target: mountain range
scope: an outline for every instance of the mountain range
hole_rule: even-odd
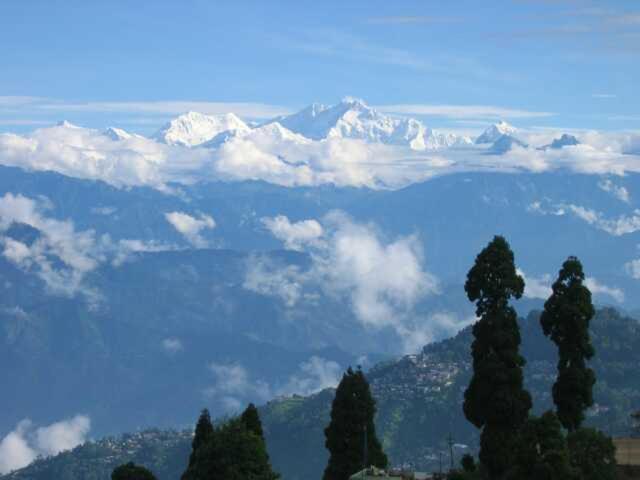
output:
[[[152,139],[116,128],[90,130],[66,122],[22,135],[0,133],[0,384],[12,386],[0,399],[0,441],[22,435],[28,444],[37,428],[82,415],[89,419],[93,438],[153,427],[189,427],[198,409],[207,405],[215,415],[229,414],[250,401],[265,403],[278,396],[313,395],[336,383],[345,367],[358,363],[367,366],[421,350],[424,345],[450,337],[476,318],[461,286],[475,256],[496,233],[508,237],[527,288],[517,307],[522,316],[543,304],[559,266],[568,255],[577,255],[586,267],[587,283],[597,304],[632,311],[640,309],[640,224],[637,140],[632,134],[541,132],[516,129],[500,121],[476,139],[436,132],[417,120],[387,115],[351,97],[333,106],[312,105],[298,113],[254,124],[230,115],[217,116],[189,113],[172,120]],[[31,431],[21,421],[31,419]]]

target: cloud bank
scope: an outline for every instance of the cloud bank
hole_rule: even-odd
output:
[[[60,421],[44,427],[35,428],[30,420],[26,419],[20,422],[13,431],[0,440],[0,474],[4,474],[27,466],[39,456],[52,456],[64,451],[72,449],[85,442],[91,426],[90,418],[81,414],[72,418]]]
[[[212,217],[204,214],[199,214],[197,218],[183,212],[171,212],[164,215],[166,219],[178,232],[184,236],[187,241],[197,248],[205,248],[210,244],[201,235],[201,231],[208,229],[210,230],[215,228],[216,224]]]
[[[552,293],[552,285],[554,280],[550,274],[544,274],[539,277],[531,277],[526,275],[522,270],[518,269],[518,274],[522,276],[525,281],[525,285],[524,298],[547,300]],[[617,287],[608,286],[602,283],[593,277],[587,277],[583,283],[591,292],[595,296],[599,297],[606,296],[618,303],[623,303],[625,298],[624,291]],[[630,267],[632,271],[634,267]]]
[[[328,296],[346,301],[350,306],[355,318],[365,327],[378,329],[390,327],[406,340],[416,337],[424,325],[413,313],[414,306],[426,296],[440,292],[437,279],[423,268],[424,257],[420,243],[416,236],[399,237],[389,241],[371,224],[358,224],[342,212],[334,211],[319,220],[309,219],[292,223],[285,215],[262,219],[263,225],[288,248],[308,252],[313,263],[307,271],[291,265],[282,266],[254,257],[248,264],[244,287],[261,294],[280,297],[287,306],[292,307],[304,299],[306,293],[320,291]]]
[[[113,240],[107,235],[98,236],[93,230],[77,231],[72,220],[58,220],[47,215],[54,206],[45,198],[34,199],[17,194],[7,193],[0,198],[0,254],[23,271],[35,274],[43,281],[49,293],[69,297],[81,294],[94,306],[100,302],[101,298],[100,292],[88,285],[85,280],[88,275],[102,264],[110,262],[115,266],[120,265],[137,252],[166,250],[173,247],[133,239]],[[7,235],[7,231],[14,225],[26,225],[38,231],[38,236],[32,243],[26,243]]]
[[[241,364],[210,363],[209,369],[213,376],[213,385],[204,390],[205,395],[221,403],[227,412],[238,412],[249,402],[265,402],[279,396],[301,395],[306,396],[337,385],[341,377],[342,369],[338,363],[314,355],[298,366],[297,370],[282,383],[271,384],[256,378]]]
[[[327,184],[378,189],[396,189],[440,175],[466,171],[539,172],[566,169],[581,173],[604,175],[622,175],[627,172],[640,172],[640,135],[635,133],[615,133],[583,132],[579,134],[581,144],[558,149],[514,148],[502,155],[486,155],[486,149],[473,146],[417,152],[406,146],[385,144],[346,138],[332,137],[319,140],[307,139],[272,123],[252,130],[244,135],[231,135],[223,142],[209,148],[190,148],[168,145],[137,135],[114,136],[101,131],[83,128],[64,123],[57,126],[38,129],[28,135],[0,134],[0,164],[38,171],[53,171],[76,178],[101,180],[117,187],[147,186],[172,193],[171,184],[191,184],[198,181],[222,180],[227,181],[260,180],[283,186],[314,186]],[[521,138],[530,145],[545,145],[562,131],[528,132],[520,131]],[[603,183],[603,187],[622,199],[626,194]],[[450,107],[444,106],[441,113],[445,115]],[[495,110],[495,115],[509,112]]]

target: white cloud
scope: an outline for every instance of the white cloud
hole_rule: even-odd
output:
[[[56,99],[28,96],[0,96],[0,107],[11,108],[14,113],[18,107],[23,112],[40,114],[45,113],[66,113],[75,112],[141,114],[164,115],[179,115],[189,111],[196,111],[212,115],[232,112],[248,118],[270,118],[291,113],[289,109],[283,106],[260,103],[240,102],[212,102],[179,100],[111,102],[72,102]]]
[[[91,209],[91,213],[98,215],[109,216],[110,216],[117,212],[117,208],[113,207],[106,206],[102,207],[95,207]]]
[[[37,457],[37,452],[29,446],[25,435],[30,426],[30,421],[23,421],[18,424],[15,430],[6,435],[0,442],[0,474],[5,474],[28,465]]]
[[[213,362],[208,366],[214,377],[215,384],[205,390],[205,395],[215,398],[222,403],[226,411],[238,411],[242,406],[244,402],[254,401],[261,402],[269,400],[272,395],[270,386],[264,381],[251,379],[249,372],[241,365],[237,364],[221,364]]]
[[[628,191],[625,187],[616,185],[613,181],[609,179],[605,179],[598,183],[598,187],[604,191],[612,194],[613,196],[626,203],[630,203],[630,195]]]
[[[306,244],[313,244],[319,241],[324,233],[323,228],[317,220],[311,219],[291,223],[287,217],[282,215],[271,218],[263,218],[262,222],[269,231],[279,240],[283,241],[286,249],[295,250],[302,250]]]
[[[110,259],[114,266],[120,265],[134,253],[142,251],[158,251],[173,248],[160,244],[126,239],[115,242],[107,235],[98,236],[93,230],[77,231],[72,221],[55,219],[46,215],[47,211],[54,208],[48,200],[42,198],[35,200],[18,194],[6,193],[0,200],[0,244],[3,256],[24,271],[37,275],[44,283],[50,293],[70,297],[80,294],[85,296],[90,305],[97,305],[101,299],[100,293],[86,284],[85,280],[88,274]],[[39,232],[39,236],[30,246],[2,234],[14,224],[23,224],[31,226]]]
[[[626,271],[632,278],[636,279],[640,279],[640,259],[635,259],[626,263],[624,267]]]
[[[85,442],[91,426],[90,418],[83,415],[78,415],[72,418],[54,423],[44,427],[34,428],[33,424],[28,420],[21,421],[14,430],[0,440],[0,474],[5,474],[28,465],[39,456],[52,456],[64,451],[72,449]]]
[[[27,259],[31,256],[31,252],[28,246],[21,242],[15,240],[11,238],[3,238],[4,245],[4,249],[2,255],[6,258],[14,263],[18,264],[22,264]]]
[[[183,345],[180,339],[171,337],[169,338],[165,338],[162,342],[162,346],[166,352],[170,354],[174,354],[183,350]]]
[[[252,260],[248,266],[244,287],[262,294],[280,296],[290,308],[302,298],[304,288],[316,288],[335,298],[344,299],[349,303],[356,319],[366,327],[379,328],[390,327],[403,337],[413,336],[416,332],[415,319],[411,312],[416,303],[426,296],[438,292],[438,281],[423,268],[423,255],[420,244],[415,236],[399,237],[392,241],[385,241],[374,225],[357,224],[342,212],[333,212],[318,220],[291,223],[286,217],[264,218],[263,222],[268,225],[279,225],[271,231],[287,245],[293,243],[297,249],[303,248],[311,255],[312,265],[306,272],[294,266],[283,267]]]
[[[342,369],[338,363],[316,356],[312,356],[309,360],[300,364],[299,371],[293,374],[283,386],[277,388],[277,395],[290,395],[295,394],[307,396],[327,388],[333,388],[339,383],[342,373]]]
[[[274,296],[280,298],[288,307],[292,307],[299,301],[303,294],[304,285],[307,281],[308,275],[302,273],[298,267],[294,265],[289,265],[285,266],[277,264],[264,257],[253,255],[248,259],[243,288],[267,296]]]
[[[552,294],[552,285],[554,280],[550,274],[544,274],[539,277],[528,277],[522,270],[518,269],[518,274],[524,278],[525,282],[525,286],[524,297],[545,300]],[[622,289],[615,287],[611,287],[603,284],[594,277],[586,277],[584,283],[594,296],[607,296],[612,298],[619,303],[623,303],[625,296]]]
[[[486,119],[491,120],[508,119],[531,118],[540,118],[552,116],[555,113],[547,112],[531,111],[525,110],[486,105],[448,105],[426,104],[398,104],[394,105],[382,105],[374,107],[383,112],[407,115],[418,115],[435,116],[456,119]]]
[[[6,193],[0,200],[0,234],[15,223],[26,224],[38,230],[42,235],[30,246],[7,237],[0,238],[4,246],[3,255],[22,269],[35,273],[43,280],[50,291],[56,294],[72,296],[80,291],[92,299],[96,296],[96,292],[85,287],[82,282],[87,273],[95,269],[103,258],[94,232],[90,230],[77,233],[71,221],[62,221],[46,217],[41,213],[45,208],[42,203],[23,196]],[[53,255],[58,258],[63,266],[59,267],[52,259]]]
[[[614,236],[620,236],[633,233],[640,230],[640,210],[636,209],[629,215],[621,215],[617,218],[607,218],[600,212],[580,205],[559,203],[547,207],[543,206],[541,202],[535,202],[528,206],[527,210],[531,212],[543,215],[555,215],[560,216],[570,214],[599,229]]]
[[[624,292],[621,288],[607,286],[601,283],[593,277],[587,277],[584,283],[587,288],[595,295],[604,295],[608,296],[612,298],[619,303],[623,303],[625,297]]]
[[[190,184],[202,180],[222,180],[227,181],[260,180],[284,186],[314,186],[328,184],[379,189],[396,189],[440,175],[466,171],[541,172],[564,169],[586,174],[621,175],[627,172],[640,172],[640,163],[636,154],[640,151],[640,133],[606,133],[587,131],[580,133],[580,145],[556,149],[515,148],[504,155],[487,155],[483,147],[418,152],[404,146],[369,143],[360,140],[335,138],[313,141],[292,133],[275,134],[265,127],[252,130],[249,134],[232,138],[218,148],[188,148],[165,145],[137,135],[115,141],[101,131],[64,125],[38,129],[28,135],[0,134],[0,164],[38,171],[54,171],[77,178],[102,180],[117,187],[148,186],[170,193],[175,193],[170,184]],[[482,115],[488,118],[542,115],[546,112],[531,112],[487,106],[421,106],[400,106],[388,108],[442,115],[474,116]],[[540,146],[548,143],[562,132],[550,130],[518,132],[529,145]]]
[[[57,422],[45,427],[38,428],[35,433],[35,444],[38,451],[45,455],[55,455],[63,451],[72,449],[78,445],[84,443],[86,437],[91,427],[90,418],[81,414],[70,419]]]
[[[183,212],[175,212],[166,213],[165,217],[168,222],[194,246],[198,248],[205,248],[210,244],[201,236],[201,231],[207,229],[215,229],[216,223],[212,217],[204,214],[199,214],[197,218]]]
[[[334,387],[338,384],[342,374],[342,369],[338,363],[316,356],[312,356],[306,361],[301,363],[297,370],[282,382],[271,385],[263,380],[254,378],[246,368],[239,364],[230,364],[210,363],[209,368],[214,377],[214,384],[205,390],[205,395],[220,402],[228,412],[236,412],[243,408],[249,402],[265,402],[277,396],[304,395],[310,395],[326,388]]]
[[[526,275],[521,269],[517,269],[517,273],[525,280],[525,288],[523,296],[526,298],[541,299],[546,300],[551,295],[552,291],[551,286],[553,282],[552,278],[550,274],[544,274],[539,277],[531,277]]]

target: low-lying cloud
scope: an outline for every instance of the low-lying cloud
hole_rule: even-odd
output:
[[[192,216],[186,213],[174,211],[164,215],[166,219],[180,234],[184,236],[187,241],[197,248],[206,248],[209,244],[200,233],[204,230],[210,230],[215,228],[216,224],[214,220],[211,216],[200,213],[197,217]]]
[[[112,240],[109,235],[99,235],[93,230],[77,231],[72,220],[58,220],[47,215],[54,208],[50,201],[43,198],[34,199],[18,194],[6,193],[0,200],[0,254],[23,271],[34,274],[43,281],[49,293],[69,297],[81,294],[94,306],[101,301],[100,292],[85,283],[87,275],[103,263],[111,262],[115,267],[120,265],[137,252],[166,250],[173,247],[134,239]],[[38,236],[33,242],[29,243],[7,236],[6,231],[14,225],[26,225],[38,231]]]
[[[204,393],[209,398],[213,398],[222,405],[227,412],[239,412],[248,402],[265,402],[279,396],[301,395],[306,396],[337,385],[342,373],[342,369],[338,363],[316,356],[312,356],[306,361],[299,364],[297,370],[282,382],[271,384],[255,376],[241,364],[235,363],[210,363],[209,369],[213,376],[213,384],[205,389]]]
[[[416,151],[406,146],[373,143],[360,140],[330,137],[322,140],[311,140],[271,124],[257,128],[244,135],[234,136],[215,148],[190,148],[166,145],[138,135],[114,139],[100,131],[65,125],[38,129],[28,135],[0,134],[0,164],[38,171],[55,171],[71,177],[104,181],[117,187],[148,186],[171,193],[173,189],[170,184],[190,184],[203,180],[241,181],[246,180],[260,180],[283,186],[314,186],[328,184],[379,189],[396,189],[440,175],[467,171],[540,172],[565,169],[581,173],[605,175],[622,175],[627,172],[640,172],[640,135],[633,133],[582,132],[579,139],[581,144],[558,149],[514,148],[502,155],[486,155],[485,149],[475,146],[429,151]],[[559,131],[518,133],[528,144],[540,146],[549,142],[563,132]],[[623,199],[625,195],[623,190],[611,189],[611,193]]]
[[[4,474],[27,466],[39,456],[53,456],[63,451],[70,450],[85,442],[91,427],[90,418],[84,415],[78,415],[72,418],[60,421],[47,426],[36,428],[30,420],[26,419],[20,422],[13,431],[9,433],[0,440],[0,474]]]
[[[552,285],[554,280],[550,274],[544,274],[539,277],[527,276],[522,270],[518,270],[518,274],[522,276],[525,281],[525,285],[524,298],[547,300],[552,293]],[[621,288],[606,285],[593,277],[586,277],[583,284],[589,289],[594,296],[599,297],[606,296],[618,303],[623,303],[625,298],[624,292]]]
[[[386,241],[374,224],[358,224],[342,212],[335,211],[324,216],[321,220],[309,219],[293,222],[283,216],[262,219],[266,228],[288,248],[306,251],[312,260],[311,265],[306,271],[295,265],[277,265],[270,261],[255,257],[249,262],[245,279],[244,287],[262,294],[280,297],[288,307],[292,307],[304,297],[305,292],[319,290],[330,297],[346,301],[350,306],[354,316],[363,326],[377,329],[391,327],[403,338],[415,337],[419,329],[413,309],[418,302],[428,295],[439,293],[438,280],[423,267],[424,257],[420,243],[414,234]]]
[[[625,215],[621,215],[616,218],[608,218],[602,213],[593,209],[579,205],[573,204],[559,203],[546,206],[539,202],[535,202],[528,206],[528,211],[542,215],[553,215],[558,216],[571,215],[613,236],[620,236],[634,233],[640,230],[640,209],[635,209],[629,214]]]

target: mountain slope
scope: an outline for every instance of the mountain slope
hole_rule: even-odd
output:
[[[276,120],[286,128],[314,140],[320,140],[328,138],[345,138],[362,140],[368,142],[408,146],[414,150],[431,150],[471,144],[469,138],[450,134],[443,134],[427,128],[420,122],[414,119],[399,119],[388,116],[369,106],[361,100],[348,97],[337,104],[332,106],[313,104],[297,113]]]
[[[393,464],[428,470],[438,469],[439,452],[448,452],[446,438],[451,433],[457,445],[467,444],[467,448],[455,447],[456,458],[475,448],[479,433],[465,420],[461,409],[463,394],[470,377],[470,329],[466,328],[455,337],[426,346],[421,353],[376,365],[367,374],[378,406],[377,431]],[[611,309],[599,309],[590,329],[597,354],[592,364],[598,379],[595,391],[596,405],[588,413],[587,424],[597,426],[611,435],[627,434],[629,413],[640,405],[640,379],[636,374],[640,356],[640,323]],[[272,462],[285,480],[319,478],[327,459],[322,430],[328,421],[333,390],[329,389],[308,397],[293,396],[270,402],[260,409]],[[104,472],[93,477],[87,474],[90,466],[105,463],[109,465],[130,459],[150,465],[159,465],[168,458],[178,464],[178,459],[170,456],[180,454],[173,446],[182,443],[182,449],[188,451],[188,445],[184,434],[173,433],[166,447],[159,446],[154,454],[119,454],[113,459],[114,446],[104,453],[87,454],[105,447],[101,443],[88,445],[49,460],[41,461],[8,477],[13,480],[50,478],[66,464],[70,473],[63,480],[107,479],[105,467],[95,471]],[[520,322],[523,341],[522,352],[527,360],[525,371],[526,388],[533,394],[535,413],[552,407],[550,390],[555,377],[556,354],[553,344],[542,335],[538,320],[538,314],[534,312]],[[167,467],[156,468],[160,480],[174,478]],[[186,464],[187,454],[183,452],[181,462]]]
[[[220,115],[206,115],[196,112],[188,112],[170,121],[157,132],[153,137],[157,140],[170,145],[179,145],[189,147],[197,146],[206,142],[223,132],[245,132],[251,129],[242,120],[232,113]]]
[[[511,136],[517,133],[517,129],[504,121],[500,121],[499,123],[492,125],[485,130],[480,136],[476,138],[475,143],[478,144],[487,144],[496,142],[498,139],[504,135],[509,135]]]

